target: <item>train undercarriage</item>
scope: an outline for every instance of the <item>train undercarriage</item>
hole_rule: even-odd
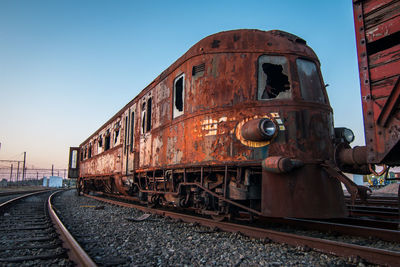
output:
[[[261,187],[262,171],[261,167],[239,167],[224,165],[226,166],[212,166],[193,168],[185,168],[147,171],[138,172],[134,175],[124,175],[119,174],[85,177],[79,179],[78,188],[78,192],[82,192],[87,193],[91,191],[97,191],[115,195],[125,196],[150,206],[165,206],[177,208],[194,210],[197,214],[208,215],[216,219],[230,218],[236,215],[241,211],[261,215]]]

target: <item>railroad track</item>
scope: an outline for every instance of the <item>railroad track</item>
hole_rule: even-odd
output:
[[[45,191],[49,191],[49,189],[36,189],[38,190],[33,190],[17,191],[12,191],[0,192],[0,197],[6,196],[19,195],[31,193]]]
[[[378,218],[385,219],[399,219],[399,209],[396,207],[374,206],[358,205],[347,205],[350,215],[350,216],[357,217],[365,216]]]
[[[44,266],[49,265],[72,266],[76,264],[79,266],[96,266],[93,262],[79,246],[60,221],[52,207],[51,202],[51,198],[55,193],[47,192],[38,192],[26,194],[4,202],[0,204],[0,265],[11,265],[18,264],[39,265]]]
[[[366,203],[361,200],[358,197],[355,201],[356,206],[357,205],[374,206],[382,206],[395,207],[399,207],[399,201],[398,197],[392,196],[369,196]],[[349,196],[345,196],[345,200],[347,204],[351,204],[351,199]]]
[[[131,208],[135,208],[143,211],[169,217],[178,221],[182,221],[190,223],[198,223],[205,226],[218,229],[229,232],[239,232],[250,237],[271,240],[275,242],[289,244],[289,245],[307,247],[325,253],[332,254],[343,257],[359,257],[371,263],[394,266],[398,266],[400,259],[400,252],[391,250],[370,247],[324,239],[290,233],[286,232],[271,230],[263,228],[240,224],[225,222],[218,222],[214,220],[201,217],[178,213],[173,211],[154,209],[134,204],[97,196],[84,195],[94,199],[112,204]],[[375,229],[373,233],[371,227],[357,227],[353,225],[348,225],[329,222],[324,222],[308,220],[300,220],[304,225],[308,225],[314,228],[322,228],[327,231],[334,229],[335,232],[345,232],[357,235],[376,235],[384,240],[399,241],[399,231],[383,229]],[[293,223],[297,219],[283,219],[283,223],[290,221]]]
[[[40,192],[49,191],[49,189],[44,189],[46,190],[39,190],[21,191],[16,191],[4,192],[0,192],[0,204],[17,197],[18,196],[26,195],[27,194],[36,192]]]

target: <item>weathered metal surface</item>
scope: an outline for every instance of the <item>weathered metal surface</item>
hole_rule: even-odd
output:
[[[269,172],[280,173],[287,173],[292,171],[293,169],[303,167],[304,163],[300,160],[296,159],[291,159],[280,156],[272,156],[268,157],[262,161],[262,165],[263,169]]]
[[[367,161],[370,163],[382,163],[390,165],[396,165],[400,164],[400,122],[399,101],[400,97],[398,85],[400,74],[400,46],[399,42],[400,28],[400,2],[393,0],[354,0],[353,3],[359,67],[364,122],[366,145],[368,149]]]
[[[340,184],[326,172],[317,165],[305,165],[304,167],[295,170],[288,174],[277,174],[264,171],[262,182],[262,205],[263,203],[262,212],[263,216],[280,217],[286,217],[286,214],[291,214],[292,217],[305,217],[304,213],[310,218],[323,218],[342,217],[346,216],[345,208],[343,203],[344,198],[340,193],[342,190]]]
[[[339,152],[339,156],[341,160],[344,164],[353,165],[362,165],[367,163],[367,148],[365,147],[361,147],[357,146],[352,149],[348,148],[347,149],[343,149]]]
[[[334,161],[334,137],[332,113],[319,69],[318,58],[302,39],[281,31],[236,30],[212,35],[200,41],[158,77],[136,97],[80,146],[83,153],[80,175],[87,187],[108,192],[117,191],[151,201],[166,201],[178,206],[191,204],[204,214],[227,212],[229,205],[255,213],[271,216],[325,217],[339,217],[345,214],[343,195],[339,182],[328,175],[320,165],[323,161]],[[276,132],[270,140],[262,140],[241,136],[252,120],[260,121],[267,117],[276,125]],[[268,157],[288,158],[293,162],[303,161],[305,166],[280,175],[261,170],[261,162]],[[251,206],[246,206],[234,200],[252,200]],[[107,182],[104,173],[111,174]],[[107,140],[112,140],[106,149]]]

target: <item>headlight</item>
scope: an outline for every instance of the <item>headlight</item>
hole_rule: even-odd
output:
[[[353,142],[355,138],[354,134],[352,130],[347,128],[342,127],[340,128],[335,128],[335,135],[336,139],[342,140],[348,143],[349,143]]]
[[[242,137],[246,140],[259,142],[271,140],[276,134],[277,132],[277,128],[275,123],[271,120],[267,118],[257,118],[259,119],[254,119],[247,122],[242,126],[241,133]]]
[[[355,137],[353,131],[347,128],[345,128],[343,133],[345,140],[349,143],[353,142]]]
[[[271,139],[275,134],[277,129],[275,123],[270,120],[271,119],[264,118],[263,120],[262,118],[259,124],[259,127],[260,131],[266,138]]]

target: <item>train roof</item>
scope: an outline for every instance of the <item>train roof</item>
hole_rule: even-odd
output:
[[[299,54],[319,60],[313,50],[307,45],[305,40],[297,36],[284,31],[276,30],[264,31],[253,29],[239,29],[235,30],[225,31],[210,35],[204,38],[194,45],[183,55],[149,84],[137,97],[140,97],[153,87],[160,82],[186,61],[194,57],[205,54],[222,53],[271,53],[288,54],[292,53]]]
[[[88,142],[92,138],[96,135],[105,127],[123,113],[136,99],[140,98],[169,75],[181,65],[189,59],[206,54],[223,53],[260,53],[297,54],[312,58],[319,62],[317,57],[313,50],[308,46],[305,40],[297,36],[284,31],[276,30],[265,31],[254,29],[238,29],[236,30],[225,31],[213,34],[204,38],[195,44],[184,54],[158,76],[135,97],[130,101],[126,105],[80,145],[81,146]]]

